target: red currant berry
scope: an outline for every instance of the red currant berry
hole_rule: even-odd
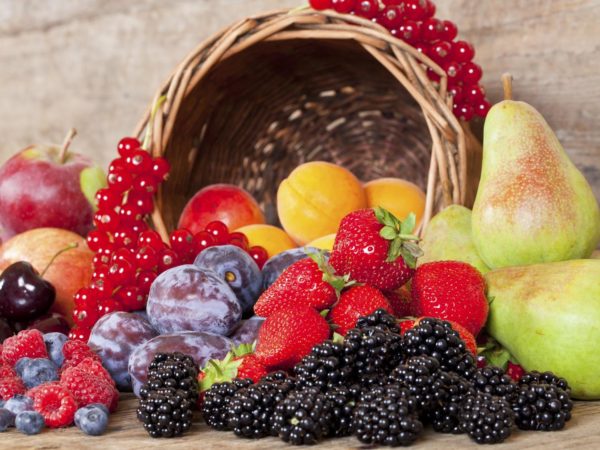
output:
[[[124,225],[130,224],[143,218],[143,215],[141,211],[137,206],[126,204],[120,208],[119,212],[120,222]]]
[[[402,19],[403,19],[401,10],[399,6],[387,6],[380,12],[380,23],[387,29],[391,31],[397,29],[402,23]]]
[[[441,79],[440,75],[433,70],[429,66],[426,71],[426,74],[429,79],[434,82],[439,82]]]
[[[485,99],[485,92],[482,86],[476,85],[471,85],[469,86],[464,86],[463,88],[464,98],[466,102],[474,105],[479,103]]]
[[[448,20],[444,20],[443,23],[443,28],[444,26],[442,37],[443,40],[451,42],[455,39],[458,33],[458,31],[457,27],[452,21]]]
[[[140,290],[143,295],[147,295],[154,280],[156,279],[157,275],[154,271],[142,271],[137,275],[136,280],[136,285]]]
[[[109,279],[113,286],[124,286],[132,284],[135,279],[135,269],[133,265],[126,261],[123,260],[112,263],[109,269]]]
[[[193,250],[193,235],[189,230],[181,228],[174,231],[170,234],[170,244],[172,249],[179,254],[183,255]]]
[[[150,171],[150,174],[160,181],[165,180],[170,170],[170,165],[167,160],[161,157],[157,157],[152,160]]]
[[[116,211],[112,210],[99,210],[94,216],[94,225],[98,230],[107,232],[112,233],[119,229],[119,215]]]
[[[111,295],[113,290],[114,289],[112,285],[105,284],[104,282],[99,282],[91,281],[90,288],[92,292],[93,297],[100,301],[100,299],[105,298]]]
[[[93,290],[87,287],[79,289],[73,297],[75,306],[82,308],[91,303],[94,304],[97,302],[93,294]]]
[[[153,194],[157,192],[157,189],[160,182],[152,175],[145,175],[143,174],[136,177],[133,182],[133,186],[134,192],[140,192],[149,194]]]
[[[248,251],[248,253],[253,259],[256,263],[261,270],[263,266],[268,259],[268,254],[266,250],[262,247],[258,246],[252,246]]]
[[[408,20],[399,26],[398,31],[397,37],[403,40],[407,43],[413,45],[419,42],[421,34],[419,25],[417,22]]]
[[[425,13],[425,18],[429,18],[434,17],[434,16],[436,12],[436,7],[434,3],[430,0],[426,0]]]
[[[133,178],[131,174],[127,171],[118,169],[108,175],[107,180],[110,188],[117,192],[121,193],[128,190],[132,187]]]
[[[136,258],[135,254],[130,249],[126,248],[119,248],[112,253],[111,260],[111,265],[115,263],[120,261],[124,261],[132,265],[136,265]]]
[[[126,171],[125,158],[115,158],[109,165],[108,170],[108,174],[112,174],[116,171],[122,170]]]
[[[110,236],[106,232],[97,230],[93,230],[88,233],[86,240],[88,246],[92,251],[96,252],[102,249],[109,249],[113,247],[113,245],[110,240]]]
[[[336,12],[341,13],[349,13],[353,11],[355,6],[355,1],[359,1],[357,0],[331,0],[331,8],[335,10]]]
[[[454,60],[461,63],[465,63],[471,61],[475,54],[475,50],[471,44],[463,40],[460,40],[452,43],[452,56]]]
[[[136,264],[140,269],[145,270],[149,270],[155,267],[158,263],[158,258],[157,251],[152,248],[152,247],[146,246],[139,248],[135,256],[136,260]]]
[[[156,231],[152,230],[146,230],[141,232],[138,238],[138,247],[148,246],[156,250],[162,250],[165,246],[164,242],[160,236]]]
[[[429,51],[429,47],[427,44],[423,43],[416,43],[418,44],[414,44],[413,46],[417,52],[421,53],[425,55],[428,55]]]
[[[122,202],[122,194],[111,189],[107,188],[102,188],[97,191],[95,197],[97,207],[101,210],[111,210],[118,206],[120,206]]]
[[[382,4],[386,6],[401,6],[403,9],[405,0],[381,0]]]
[[[212,235],[207,231],[204,230],[199,232],[194,235],[193,240],[194,251],[198,254],[205,249],[214,245],[216,245]]]
[[[434,61],[440,65],[448,61],[450,57],[452,47],[450,43],[445,41],[436,41],[430,48],[428,52],[428,56]]]
[[[464,104],[455,104],[453,110],[454,114],[460,119],[465,121],[469,121],[473,118],[474,112],[474,110],[472,106],[468,104],[462,103]]]
[[[449,88],[457,85],[460,80],[461,72],[461,65],[453,60],[449,62],[442,65],[443,70],[447,73],[448,85]]]
[[[353,8],[354,13],[360,16],[365,18],[370,19],[374,18],[379,12],[379,4],[378,0],[355,0],[354,9]]]
[[[482,70],[480,66],[472,62],[468,62],[462,65],[460,76],[462,80],[465,85],[473,85],[478,83],[482,76]]]
[[[94,268],[91,277],[94,281],[98,281],[99,280],[104,279],[108,276],[109,270],[109,266],[107,265],[99,265]]]
[[[443,23],[439,20],[434,18],[430,18],[423,21],[420,26],[421,34],[421,39],[427,42],[433,42],[441,38],[444,30]]]
[[[96,253],[93,258],[92,261],[92,266],[95,267],[102,264],[106,264],[110,263],[110,254],[102,253]]]
[[[75,307],[72,312],[72,317],[74,322],[76,326],[87,328],[91,328],[95,324],[98,319],[98,310],[97,305],[94,309]]]
[[[176,252],[171,249],[166,248],[159,251],[159,261],[158,268],[161,273],[175,266],[179,265],[179,257]]]
[[[115,245],[119,247],[124,247],[130,249],[135,248],[137,240],[137,235],[134,231],[126,229],[122,229],[114,233],[114,237]]]
[[[309,3],[310,7],[316,10],[323,10],[330,9],[331,7],[331,0],[309,0]]]
[[[455,86],[451,86],[448,90],[448,93],[452,96],[454,105],[455,104],[462,103],[464,97],[463,93],[463,89],[462,87],[458,85],[453,85]]]
[[[142,220],[140,220],[132,223],[128,226],[137,239],[137,236],[142,232],[148,229],[148,225]]]
[[[406,16],[409,20],[418,21],[423,20],[427,18],[428,10],[428,5],[426,0],[407,0],[404,3]]]
[[[126,205],[124,206],[133,206],[143,215],[150,214],[154,209],[154,203],[153,198],[151,194],[133,190],[128,193]]]
[[[141,174],[148,173],[151,169],[153,163],[152,158],[148,152],[140,149],[133,151],[126,159],[125,163],[127,168],[134,174]]]
[[[114,312],[122,311],[123,309],[121,305],[115,300],[110,298],[100,301],[98,309],[99,315],[101,317],[107,314]]]
[[[205,232],[206,231],[212,236],[213,240],[216,245],[221,245],[226,244],[228,239],[229,233],[227,226],[223,222],[219,221],[213,221],[208,224],[205,228]]]
[[[69,333],[68,338],[70,340],[78,340],[84,342],[88,343],[87,342],[89,339],[91,333],[91,329],[89,328],[77,326],[73,327]]]
[[[135,311],[144,309],[145,305],[145,297],[137,286],[128,286],[120,289],[116,293],[114,297],[121,306],[125,311]]]
[[[490,103],[484,99],[480,102],[474,105],[475,114],[480,117],[485,118],[487,115],[491,107]]]
[[[136,138],[130,137],[125,137],[119,142],[118,147],[118,153],[123,157],[129,156],[133,151],[139,149],[141,146],[140,142]]]
[[[234,233],[230,233],[228,241],[229,244],[237,246],[244,250],[248,250],[249,246],[249,242],[248,239],[243,233],[239,232],[232,232]]]

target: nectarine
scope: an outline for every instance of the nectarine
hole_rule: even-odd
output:
[[[422,218],[425,207],[425,193],[415,184],[400,178],[380,178],[369,182],[364,185],[367,198],[368,207],[373,208],[379,206],[389,211],[400,220],[404,220],[410,212],[415,213],[418,227]]]
[[[254,225],[248,225],[235,230],[244,234],[247,238],[249,242],[249,246],[261,246],[267,251],[269,258],[288,249],[296,248],[296,245],[292,239],[281,229],[271,225],[256,224]]]

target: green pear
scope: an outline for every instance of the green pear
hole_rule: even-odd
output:
[[[471,211],[466,207],[459,205],[451,205],[434,216],[425,229],[423,238],[420,244],[424,254],[418,261],[418,265],[431,261],[452,260],[466,262],[477,268],[483,275],[490,270],[478,254],[473,242],[471,232]]]
[[[528,104],[510,99],[510,82],[508,76],[505,80],[505,94],[508,98],[491,108],[485,120],[481,179],[473,208],[472,222],[473,240],[482,259],[491,268],[559,261],[589,257],[600,240],[600,210],[591,188],[581,173],[570,160],[550,127],[539,112]]]
[[[600,342],[600,260],[587,259],[503,268],[490,271],[485,275],[490,303],[490,310],[487,327],[489,333],[507,349],[526,370],[551,371],[567,380],[572,388],[574,397],[581,399],[600,399],[600,352],[597,347]]]

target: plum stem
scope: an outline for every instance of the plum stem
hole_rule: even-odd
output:
[[[47,271],[54,262],[58,256],[67,251],[78,247],[80,245],[76,242],[72,242],[71,244],[55,253],[50,260],[40,275],[43,279],[43,277]]]
[[[509,73],[504,73],[502,76],[502,82],[504,94],[504,100],[512,100],[513,98],[513,93],[512,84],[513,78],[511,74]]]
[[[75,128],[71,128],[68,132],[63,142],[59,155],[59,162],[60,164],[64,164],[66,160],[68,154],[68,150],[71,143],[77,132]]]

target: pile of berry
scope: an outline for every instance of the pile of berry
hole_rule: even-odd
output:
[[[87,235],[88,247],[95,252],[91,285],[78,291],[74,298],[75,306],[73,317],[75,325],[70,334],[70,338],[87,341],[91,329],[100,317],[113,311],[135,311],[144,309],[151,284],[159,274],[172,267],[192,262],[199,252],[214,245],[232,244],[242,248],[262,267],[267,258],[267,252],[261,247],[249,247],[247,238],[241,233],[230,233],[226,225],[218,221],[209,223],[204,230],[194,235],[186,229],[177,229],[170,234],[170,243],[165,243],[157,232],[150,229],[146,221],[154,206],[154,196],[159,186],[167,177],[170,167],[164,158],[151,156],[135,138],[123,138],[118,145],[119,156],[110,164],[107,178],[108,186],[98,191],[96,195],[97,211],[94,216],[95,229]]]
[[[475,50],[469,42],[456,39],[458,32],[457,26],[449,20],[441,20],[434,17],[436,10],[435,4],[429,0],[309,0],[310,6],[317,10],[331,9],[341,13],[354,14],[376,22],[386,28],[390,33],[406,42],[438,64],[447,74],[449,92],[453,95],[454,101],[453,111],[456,117],[469,122],[475,115],[485,117],[491,106],[485,97],[485,91],[479,83],[482,76],[482,68],[472,61],[475,55]],[[441,77],[429,68],[426,75],[434,82],[438,82]]]
[[[4,431],[12,425],[25,434],[37,434],[46,426],[52,428],[67,427],[74,422],[86,435],[101,435],[107,427],[109,413],[115,410],[118,404],[119,394],[111,377],[102,365],[100,359],[84,342],[69,339],[61,333],[48,333],[43,335],[37,330],[25,330],[14,336],[6,339],[0,348],[0,431]]]
[[[393,446],[411,444],[420,436],[426,424],[430,424],[437,432],[466,434],[478,443],[495,443],[504,441],[515,428],[546,431],[562,429],[571,416],[572,403],[567,382],[551,374],[534,372],[525,375],[516,383],[500,369],[492,366],[477,368],[474,358],[449,322],[431,318],[422,319],[402,335],[394,317],[379,309],[369,316],[361,318],[340,343],[328,340],[318,345],[293,368],[291,376],[284,372],[275,372],[263,377],[256,383],[249,379],[236,378],[229,382],[217,383],[205,392],[202,413],[209,426],[219,431],[232,430],[238,437],[255,438],[276,436],[291,444],[315,444],[323,439],[353,435],[363,443]]]

